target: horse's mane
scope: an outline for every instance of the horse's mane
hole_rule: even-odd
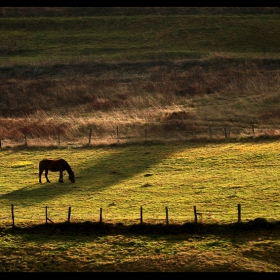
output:
[[[65,164],[65,168],[69,175],[74,173],[73,172],[73,171],[70,166],[66,160],[64,160]]]

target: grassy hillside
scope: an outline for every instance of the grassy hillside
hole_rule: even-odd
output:
[[[76,271],[125,272],[189,272],[194,271],[279,272],[279,219],[280,211],[278,197],[279,159],[279,87],[280,83],[279,36],[280,16],[278,7],[237,7],[225,8],[189,7],[176,8],[61,7],[0,7],[0,151],[1,157],[0,272],[72,272]],[[50,184],[38,182],[38,161],[44,157],[64,157],[76,173],[76,183],[71,185],[65,173],[65,184],[58,184],[58,173],[49,172]],[[143,206],[144,221],[152,226],[139,228],[140,206]],[[242,223],[237,223],[237,204],[242,205]],[[65,223],[69,206],[72,206],[71,223]],[[53,222],[45,226],[45,209],[48,205],[48,216]],[[194,224],[193,206],[197,207],[199,222]],[[11,204],[14,208],[15,228],[11,227]],[[166,227],[166,207],[168,207],[170,225]],[[99,224],[101,207],[105,224]]]
[[[24,64],[28,65],[77,61],[84,59],[92,61],[102,61],[147,60],[169,59],[174,60],[190,58],[206,58],[216,53],[225,53],[231,56],[244,57],[259,57],[266,54],[270,57],[278,55],[279,45],[279,15],[215,15],[211,16],[205,15],[169,15],[165,16],[146,15],[142,16],[117,16],[79,17],[0,18],[1,44],[1,57],[0,62],[5,65]]]
[[[0,80],[1,86],[0,109],[0,126],[3,145],[9,146],[24,142],[24,135],[30,139],[29,143],[55,143],[60,133],[63,143],[87,144],[90,131],[92,136],[92,144],[116,142],[116,132],[119,127],[118,137],[124,141],[142,141],[146,133],[149,140],[178,138],[178,130],[180,139],[207,138],[224,138],[225,132],[236,138],[247,136],[278,136],[279,96],[279,16],[277,8],[247,9],[206,8],[198,9],[163,9],[167,14],[155,14],[155,9],[130,10],[114,8],[110,14],[98,10],[98,16],[84,15],[85,9],[56,8],[18,9],[1,8],[7,13],[0,18],[0,63]],[[42,16],[52,11],[52,16]],[[57,12],[61,12],[64,16],[58,16]],[[252,124],[256,128],[252,134]],[[133,15],[126,15],[129,10]]]
[[[170,208],[170,223],[181,223],[193,221],[193,205],[197,206],[198,212],[203,213],[202,220],[206,223],[233,223],[237,221],[237,204],[242,204],[243,208],[242,221],[248,221],[260,217],[273,221],[280,219],[280,211],[277,193],[279,178],[278,141],[259,141],[248,142],[230,141],[226,143],[184,143],[152,144],[83,148],[66,148],[2,149],[1,154],[2,159],[1,168],[2,183],[0,200],[2,207],[0,220],[9,224],[12,220],[3,218],[9,216],[11,204],[15,204],[16,225],[25,222],[44,222],[44,206],[50,206],[50,216],[54,222],[65,221],[68,206],[72,206],[73,221],[99,220],[99,209],[103,208],[104,222],[122,222],[126,224],[138,223],[140,206],[143,206],[145,220],[154,223],[165,222],[165,206]],[[48,185],[43,173],[42,184],[38,183],[38,164],[41,159],[46,157],[55,158],[66,158],[76,174],[76,184],[71,184],[65,171],[64,185],[58,183],[59,173],[49,172],[49,178],[52,183]]]
[[[213,15],[224,14],[231,15],[233,14],[237,15],[248,14],[279,14],[280,11],[278,7],[0,7],[0,13],[1,17],[61,17],[96,16],[130,16],[135,15],[139,16],[146,15],[154,15],[161,16],[179,14],[189,15],[200,14]]]

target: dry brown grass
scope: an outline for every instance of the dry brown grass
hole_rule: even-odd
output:
[[[224,128],[231,127],[231,136],[240,137],[247,135],[252,136],[251,125],[255,124],[256,134],[271,135],[278,135],[279,127],[277,127],[279,112],[277,105],[280,98],[279,91],[280,78],[277,66],[278,62],[273,60],[269,61],[264,60],[246,61],[217,57],[206,60],[183,61],[175,63],[153,63],[105,64],[97,69],[89,69],[87,64],[83,65],[62,65],[63,72],[55,73],[55,66],[51,67],[45,75],[43,69],[38,76],[25,78],[24,74],[32,69],[26,69],[0,80],[1,86],[0,120],[1,138],[5,142],[21,141],[25,134],[30,140],[36,138],[42,140],[57,139],[58,133],[65,140],[84,144],[88,142],[89,133],[91,129],[92,144],[99,142],[110,143],[116,141],[118,128],[118,137],[126,141],[138,140],[143,141],[146,132],[150,139],[163,139],[189,137],[209,137],[209,126],[213,131],[213,137],[219,138],[224,137]],[[82,68],[85,75],[73,74],[71,70],[74,66]]]

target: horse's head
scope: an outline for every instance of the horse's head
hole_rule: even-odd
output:
[[[75,183],[75,177],[74,172],[69,175],[69,180],[73,183]]]

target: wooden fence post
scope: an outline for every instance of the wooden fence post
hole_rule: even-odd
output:
[[[60,146],[60,133],[58,133],[58,146]]]
[[[0,148],[2,148],[2,139],[0,139]]]
[[[254,137],[254,124],[250,125],[252,126],[252,133]]]
[[[46,219],[45,223],[47,224],[48,223],[47,210],[47,206],[45,206],[45,213]]]
[[[68,224],[70,221],[71,211],[71,207],[69,207],[68,212]]]
[[[27,136],[26,132],[24,132],[25,144],[26,147],[27,145]]]
[[[119,142],[119,127],[117,125],[117,142]]]
[[[90,146],[91,140],[92,128],[91,130],[90,128],[89,137],[89,141],[88,143]]]
[[[147,129],[145,127],[145,142],[147,139]]]
[[[225,126],[224,130],[225,138],[227,138],[227,128]]]
[[[238,223],[242,222],[241,221],[241,204],[238,204]]]
[[[12,203],[11,207],[12,219],[12,226],[14,229],[14,206]]]
[[[195,216],[194,220],[196,224],[197,223],[197,219],[196,206],[193,206],[194,212],[194,218]]]
[[[181,135],[178,127],[176,128],[177,130],[178,137],[181,141]]]
[[[166,207],[166,225],[170,224],[169,223],[168,214],[168,207]]]
[[[102,223],[102,208],[100,208],[100,223]]]
[[[197,131],[194,131],[193,134],[193,138],[196,139],[197,137]]]
[[[143,220],[143,210],[141,205],[140,210],[140,223],[142,226]]]
[[[211,139],[212,137],[212,129],[210,125],[209,127],[209,135]]]

